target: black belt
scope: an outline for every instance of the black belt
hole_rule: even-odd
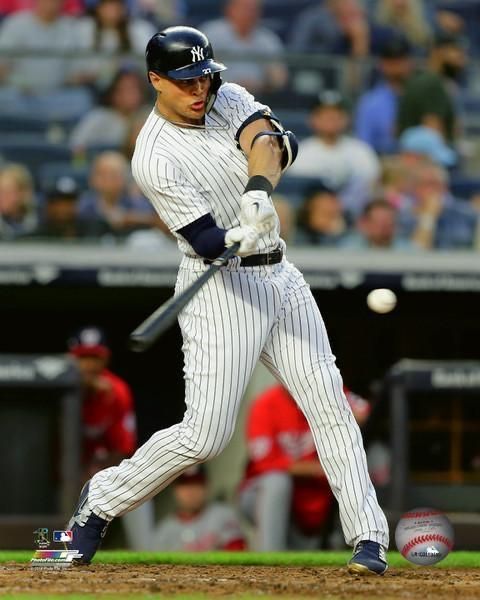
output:
[[[283,257],[283,249],[279,247],[269,253],[256,254],[244,257],[241,258],[241,266],[246,266],[251,267],[255,266],[268,265],[276,264],[281,262]]]
[[[248,266],[248,267],[277,264],[281,262],[283,257],[283,249],[280,247],[278,247],[270,253],[256,254],[241,258],[241,266]],[[214,262],[214,259],[203,259],[204,264],[210,264]],[[188,255],[192,258],[196,258],[196,257]]]

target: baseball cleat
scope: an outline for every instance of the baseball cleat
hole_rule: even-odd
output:
[[[348,562],[348,571],[353,574],[358,575],[383,575],[388,568],[386,553],[384,547],[377,542],[364,540],[356,545],[352,559]]]
[[[89,481],[87,481],[81,490],[79,500],[74,513],[69,522],[67,528],[72,531],[72,540],[66,544],[67,549],[72,550],[77,550],[82,556],[72,561],[78,565],[88,565],[98,549],[105,534],[109,523],[96,515],[89,509],[87,504],[89,488]]]

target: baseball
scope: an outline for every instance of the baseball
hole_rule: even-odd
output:
[[[453,528],[448,518],[440,511],[430,508],[416,508],[404,514],[397,525],[395,533],[395,540],[398,551],[408,560],[415,564],[425,566],[434,564],[444,559],[453,548],[454,536]]]
[[[375,289],[370,292],[367,297],[367,304],[370,309],[375,312],[383,314],[392,311],[395,307],[397,302],[397,298],[395,294],[392,290],[384,288]]]

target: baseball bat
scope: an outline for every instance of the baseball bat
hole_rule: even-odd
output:
[[[179,313],[205,283],[223,266],[233,257],[240,247],[240,243],[235,243],[214,260],[209,268],[192,284],[176,297],[172,297],[159,307],[130,334],[129,341],[129,345],[132,350],[136,352],[143,352],[153,345],[158,338],[174,323]]]

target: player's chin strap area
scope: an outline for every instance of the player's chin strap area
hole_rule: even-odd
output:
[[[295,160],[298,153],[298,143],[295,134],[289,130],[285,130],[283,126],[277,117],[267,109],[263,109],[254,113],[247,119],[242,124],[238,130],[235,137],[239,149],[239,139],[242,132],[246,126],[258,119],[267,119],[271,124],[275,131],[268,130],[262,131],[256,134],[252,141],[251,146],[252,148],[257,139],[263,136],[270,136],[277,137],[282,153],[282,158],[281,167],[283,173]]]

